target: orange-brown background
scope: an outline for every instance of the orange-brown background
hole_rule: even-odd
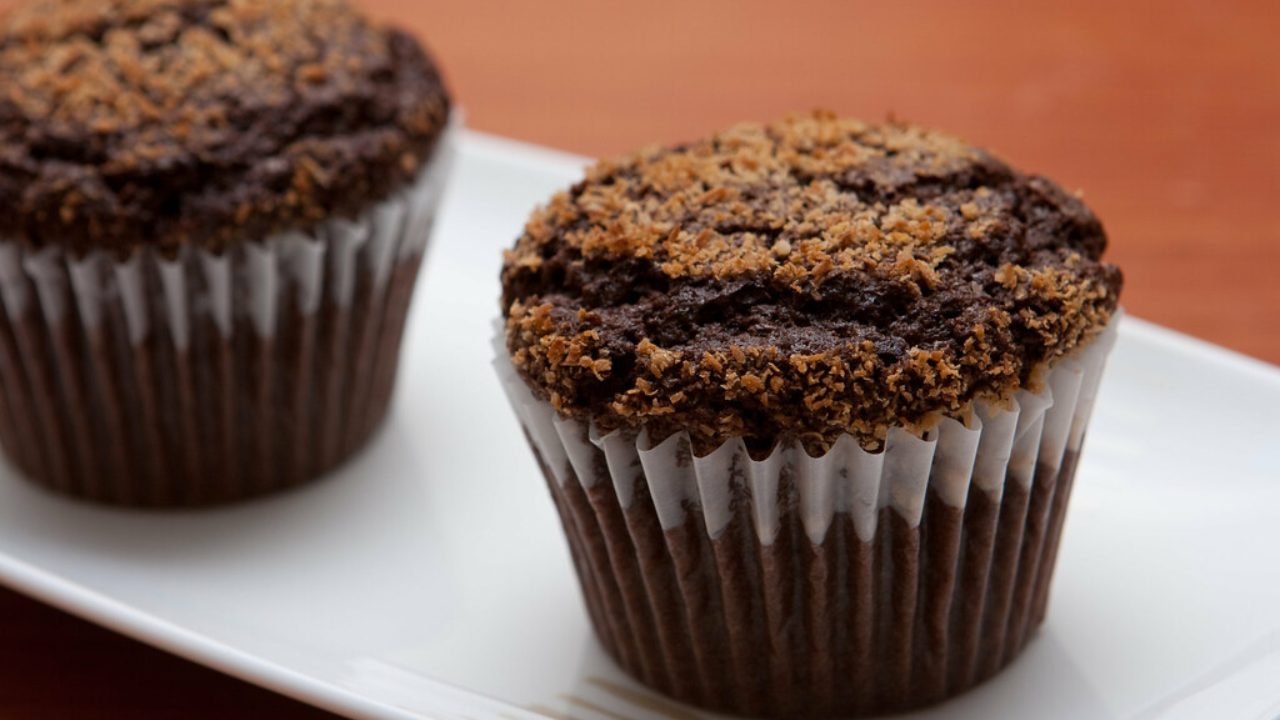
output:
[[[1127,272],[1124,302],[1132,313],[1273,362],[1280,362],[1280,37],[1280,4],[1273,2],[954,2],[942,0],[885,3],[650,0],[628,4],[565,0],[516,3],[493,0],[365,0],[371,10],[417,30],[437,54],[473,128],[594,155],[615,154],[651,142],[687,139],[733,122],[823,107],[875,120],[889,114],[946,129],[996,151],[1017,165],[1084,190],[1112,237],[1111,257]],[[309,709],[126,641],[0,590],[0,717],[239,716],[312,716]]]

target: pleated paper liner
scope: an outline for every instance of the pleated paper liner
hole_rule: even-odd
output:
[[[1020,392],[1006,408],[982,403],[968,425],[948,419],[922,437],[895,427],[881,453],[867,453],[850,437],[842,438],[825,456],[812,457],[799,447],[779,447],[765,460],[753,460],[738,439],[701,458],[693,454],[686,434],[652,445],[645,436],[601,435],[581,422],[562,418],[532,394],[510,364],[501,336],[496,341],[497,369],[549,485],[565,529],[591,620],[603,645],[624,669],[646,685],[686,702],[721,712],[772,717],[862,716],[902,711],[941,701],[986,680],[1017,656],[1043,618],[1072,480],[1107,353],[1114,342],[1114,322],[1087,347],[1054,364],[1040,393]]]
[[[63,493],[97,501],[134,506],[198,506],[236,500],[303,483],[336,466],[364,444],[386,413],[393,388],[407,309],[453,155],[456,131],[451,128],[439,139],[432,158],[413,185],[354,221],[331,219],[311,234],[293,233],[241,244],[221,255],[190,247],[169,258],[143,247],[125,259],[99,252],[73,258],[52,247],[32,252],[15,241],[0,241],[0,440],[7,456],[29,479]]]

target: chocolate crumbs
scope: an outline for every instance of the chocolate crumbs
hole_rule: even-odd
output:
[[[227,242],[261,238],[283,230],[306,229],[331,216],[351,217],[410,183],[429,156],[449,114],[449,100],[436,67],[415,40],[400,31],[372,23],[338,0],[33,0],[0,19],[0,224],[7,236],[37,247],[57,243],[81,253],[91,249],[125,249],[140,244],[167,248],[198,242],[216,249]]]
[[[654,440],[687,429],[701,453],[739,435],[756,451],[766,451],[779,441],[795,438],[816,454],[848,432],[875,449],[892,426],[924,427],[941,415],[963,416],[976,398],[1004,399],[1033,382],[1036,370],[1091,339],[1111,319],[1123,281],[1119,269],[1100,260],[1107,242],[1100,222],[1084,204],[1045,178],[1020,174],[989,154],[950,137],[905,124],[866,124],[820,112],[767,125],[742,125],[686,146],[650,149],[595,165],[580,182],[534,213],[504,264],[502,279],[508,346],[515,364],[535,392],[564,414],[593,421],[604,429],[647,429]]]

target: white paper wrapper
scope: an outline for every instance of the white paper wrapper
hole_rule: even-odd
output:
[[[125,259],[101,251],[74,258],[53,247],[34,252],[0,234],[0,438],[7,456],[31,479],[65,493],[106,502],[146,506],[203,505],[264,493],[315,478],[362,446],[386,412],[396,372],[401,332],[418,270],[455,152],[456,122],[451,122],[416,182],[356,220],[331,219],[309,234],[297,232],[236,244],[222,255],[189,246],[170,259],[144,247]]]
[[[919,707],[961,692],[993,674],[1015,657],[1042,617],[1074,470],[1116,325],[1115,319],[1097,339],[1049,369],[1042,391],[1018,393],[1008,407],[980,404],[967,425],[947,418],[921,437],[901,428],[892,429],[882,452],[868,453],[849,435],[819,458],[796,446],[780,446],[764,460],[753,460],[739,438],[702,457],[693,456],[688,435],[673,436],[655,445],[645,435],[603,434],[579,421],[563,418],[532,394],[510,363],[501,331],[495,341],[499,375],[546,477],[564,524],[592,619],[604,645],[624,668],[649,685],[680,699],[720,711],[780,717],[867,715]]]

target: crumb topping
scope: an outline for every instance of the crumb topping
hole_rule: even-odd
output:
[[[823,452],[843,434],[852,433],[868,448],[879,448],[890,426],[925,428],[941,416],[963,417],[977,398],[1003,399],[1032,383],[1037,369],[1086,342],[1105,326],[1116,306],[1123,279],[1118,268],[1100,261],[1107,240],[1099,222],[1083,203],[1044,178],[1020,174],[986,152],[944,135],[901,123],[872,125],[819,112],[766,125],[742,125],[697,142],[668,149],[653,148],[595,165],[580,182],[535,212],[505,260],[502,276],[508,345],[515,365],[537,393],[564,414],[594,421],[604,429],[648,429],[655,440],[686,429],[702,452],[738,435],[763,453],[785,438],[799,439],[812,453]]]
[[[413,180],[446,121],[450,103],[433,62],[410,36],[368,21],[339,0],[32,0],[0,19],[0,221],[34,245],[62,242],[80,249],[150,244],[166,247],[193,241],[214,244],[312,225],[333,214],[352,216]]]

